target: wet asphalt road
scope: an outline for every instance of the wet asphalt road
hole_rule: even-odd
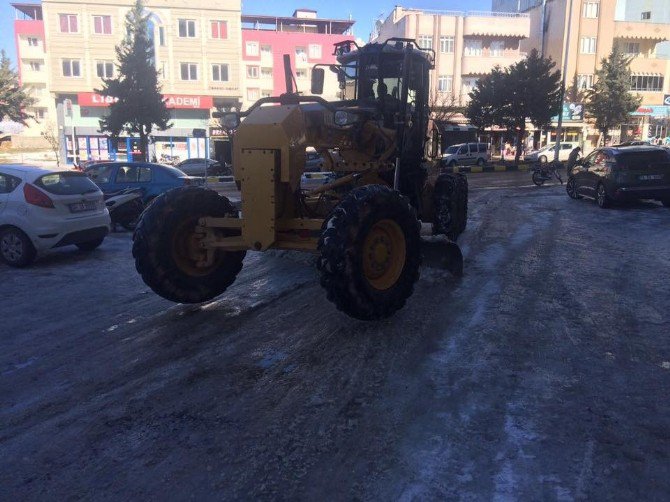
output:
[[[70,499],[167,499],[440,500],[456,498],[471,500],[664,500],[670,492],[670,280],[670,210],[651,202],[603,211],[590,201],[570,201],[561,186],[531,187],[529,173],[471,174],[470,221],[460,241],[465,257],[465,276],[459,281],[442,272],[426,268],[404,310],[385,322],[367,323],[347,318],[326,301],[310,256],[287,253],[249,254],[237,282],[217,300],[202,306],[173,305],[150,292],[133,270],[129,233],[114,234],[91,255],[62,248],[21,272],[0,265],[2,335],[0,339],[0,500]]]

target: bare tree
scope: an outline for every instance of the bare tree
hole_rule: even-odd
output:
[[[436,122],[448,122],[458,115],[464,114],[465,110],[465,106],[462,106],[459,99],[452,92],[439,92],[439,91],[431,95],[429,102],[432,120]]]
[[[56,128],[55,128],[53,123],[49,122],[45,127],[44,130],[40,133],[43,138],[47,141],[51,149],[54,153],[56,158],[57,167],[60,167],[60,138]]]

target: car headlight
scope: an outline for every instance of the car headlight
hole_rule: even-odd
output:
[[[358,115],[344,110],[339,110],[335,112],[334,119],[334,123],[338,126],[345,126],[350,125],[358,121]]]

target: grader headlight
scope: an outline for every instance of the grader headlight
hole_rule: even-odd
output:
[[[343,110],[337,110],[334,115],[334,121],[335,125],[342,127],[354,124],[359,120],[359,115]]]

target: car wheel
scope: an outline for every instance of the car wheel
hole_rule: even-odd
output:
[[[543,155],[541,155],[538,159],[538,161],[542,164],[548,163],[547,162],[547,156]]]
[[[537,186],[541,186],[544,184],[545,178],[539,170],[535,170],[532,175],[532,179],[533,183]]]
[[[607,194],[604,186],[602,183],[598,185],[596,193],[596,201],[599,207],[604,209],[611,206],[611,200]]]
[[[105,237],[101,237],[96,239],[80,243],[75,244],[80,250],[85,251],[87,252],[92,251],[97,248],[103,243]]]
[[[485,162],[485,161],[482,157],[478,158],[477,163],[476,161],[477,166],[484,166]]]
[[[0,256],[8,265],[19,268],[24,267],[33,262],[37,254],[34,246],[26,234],[17,228],[11,227],[0,232]]]
[[[575,199],[580,199],[583,197],[578,193],[576,181],[574,177],[570,177],[567,181],[566,186],[566,191],[570,198]]]

